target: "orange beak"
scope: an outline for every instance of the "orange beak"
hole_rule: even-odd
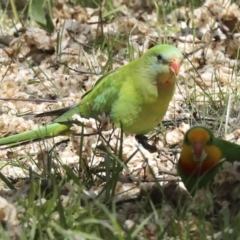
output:
[[[194,143],[193,147],[193,151],[194,155],[198,156],[196,157],[201,157],[202,155],[203,150],[204,148],[204,144],[202,143]]]
[[[179,71],[180,71],[180,67],[181,65],[179,60],[175,60],[171,61],[169,65],[170,67],[170,71],[176,75],[178,75]]]

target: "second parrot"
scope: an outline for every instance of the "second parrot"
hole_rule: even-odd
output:
[[[189,129],[184,136],[184,140],[181,152],[180,158],[177,164],[177,170],[183,182],[187,189],[190,193],[194,194],[196,190],[206,186],[212,183],[216,174],[224,161],[228,161],[232,162],[236,161],[240,161],[240,146],[225,140],[220,139],[215,137],[211,130],[205,127],[200,126],[196,126]]]

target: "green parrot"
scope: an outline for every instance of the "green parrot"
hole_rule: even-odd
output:
[[[144,134],[150,131],[160,123],[166,112],[170,101],[175,91],[176,79],[180,69],[180,64],[183,57],[181,52],[175,47],[171,45],[163,44],[151,48],[147,51],[139,58],[116,70],[110,72],[100,78],[95,85],[92,90],[84,94],[80,102],[71,108],[67,108],[66,112],[54,119],[51,124],[29,131],[6,137],[0,139],[0,145],[14,146],[32,141],[36,141],[49,138],[60,135],[70,134],[70,128],[73,122],[72,116],[79,113],[82,117],[89,118],[93,118],[98,119],[104,112],[117,127],[121,127],[125,133]]]
[[[211,130],[205,127],[201,126],[196,126],[189,129],[185,134],[182,148],[181,153],[179,160],[177,164],[177,169],[178,173],[187,189],[193,196],[197,189],[204,187],[213,182],[216,174],[224,161],[230,161],[232,162],[240,160],[240,146],[225,140],[220,139],[215,137]]]

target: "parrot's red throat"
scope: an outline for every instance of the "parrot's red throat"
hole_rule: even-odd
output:
[[[192,149],[194,161],[200,162],[205,160],[207,156],[207,154],[205,150],[204,149],[204,143],[200,142],[195,142],[194,144],[193,142],[193,147]]]

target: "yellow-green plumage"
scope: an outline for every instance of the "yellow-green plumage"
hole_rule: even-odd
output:
[[[72,118],[73,114],[79,114],[83,117],[90,118],[97,118],[104,113],[109,116],[111,121],[118,127],[122,126],[125,133],[144,134],[155,128],[162,119],[167,111],[168,105],[174,93],[176,77],[179,69],[182,56],[181,52],[173,46],[169,45],[157,45],[149,50],[138,59],[116,70],[111,72],[100,78],[92,90],[85,94],[82,98],[79,104],[73,107],[58,117],[53,120],[53,124],[34,130],[0,139],[0,145],[17,144],[23,142],[47,138],[66,134],[71,126]]]

